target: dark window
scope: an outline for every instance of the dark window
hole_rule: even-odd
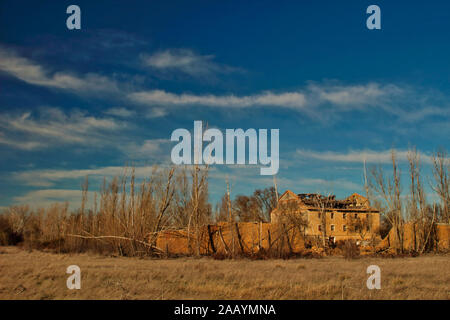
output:
[[[355,213],[354,216],[355,220],[357,217],[357,213]]]
[[[334,219],[334,213],[332,211],[331,215],[331,219]]]
[[[343,225],[343,231],[347,231],[347,226],[345,225]]]
[[[335,230],[335,226],[333,225],[331,225],[331,231],[334,231]]]
[[[318,225],[318,231],[322,231],[321,225]]]
[[[346,213],[343,213],[343,219],[346,219]]]

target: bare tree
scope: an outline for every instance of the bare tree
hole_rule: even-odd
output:
[[[175,169],[173,166],[169,171],[167,177],[164,190],[160,197],[156,219],[153,229],[152,239],[152,243],[155,247],[158,233],[163,229],[163,220],[165,216],[172,201],[175,191],[173,182],[173,178]]]
[[[255,215],[258,221],[266,222],[270,221],[270,214],[276,207],[278,203],[278,195],[276,187],[269,187],[271,188],[259,189],[255,190],[252,197],[252,201],[256,202],[256,213]]]
[[[268,222],[270,219],[270,214],[275,207],[277,202],[275,189],[272,187],[270,188],[262,189],[258,189],[250,196],[238,195],[233,202],[233,209],[236,215],[239,219],[239,221],[248,222]]]
[[[230,206],[228,199],[228,195],[226,192],[222,197],[220,201],[216,205],[215,221],[218,222],[228,222],[229,220]],[[235,211],[231,207],[232,213],[232,221],[235,221],[236,219],[235,215]]]
[[[410,195],[407,207],[408,207],[408,213],[409,219],[412,225],[413,232],[414,250],[422,253],[425,249],[430,247],[430,241],[433,241],[430,237],[431,232],[433,229],[436,218],[435,211],[430,209],[430,208],[427,204],[425,191],[424,190],[420,172],[420,156],[415,148],[408,152],[408,158],[411,183],[410,184]]]
[[[317,208],[320,220],[320,225],[322,237],[322,243],[323,247],[327,247],[327,212],[330,212],[329,208],[331,207],[332,200],[333,202],[335,197],[330,194],[326,196],[321,195],[317,193],[317,194],[314,195],[313,200],[316,208]]]
[[[404,221],[402,213],[402,209],[400,179],[400,171],[397,164],[395,150],[393,149],[391,153],[392,166],[393,170],[392,177],[385,177],[383,170],[381,166],[374,166],[371,170],[371,178],[369,184],[370,188],[379,196],[383,199],[384,208],[383,213],[385,217],[389,222],[395,231],[397,237],[396,248],[403,252],[403,225]]]
[[[307,212],[302,210],[298,206],[298,204],[292,201],[287,201],[289,202],[280,203],[278,208],[281,212],[279,219],[286,227],[286,231],[295,230],[293,234],[293,239],[296,233],[305,240],[306,235],[306,231],[309,225],[308,217],[307,216]]]
[[[229,213],[229,222],[230,232],[232,240],[232,256],[234,259],[235,253],[235,239],[234,232],[232,226],[234,223],[233,218],[232,205],[231,198],[230,194],[231,192],[229,184],[228,179],[226,180],[227,192],[227,197]]]
[[[371,230],[373,224],[372,223],[372,216],[368,213],[367,212],[366,217],[361,217],[360,215],[356,218],[350,215],[347,222],[349,231],[353,233],[357,233],[360,236],[361,240],[365,240],[367,237],[367,235],[371,234],[373,230]]]
[[[441,221],[445,223],[450,223],[450,183],[449,179],[448,172],[450,165],[450,161],[445,150],[441,149],[434,154],[432,158],[433,166],[433,172],[434,182],[435,182],[432,186],[433,190],[437,193],[440,199],[442,208],[441,217]]]
[[[208,165],[201,167],[197,164],[192,166],[191,173],[192,185],[191,183],[190,213],[188,223],[188,247],[192,249],[191,240],[191,224],[195,230],[196,250],[196,255],[200,255],[203,232],[204,226],[209,222],[211,211],[210,205],[207,203],[208,197],[208,185],[207,181],[208,175]]]

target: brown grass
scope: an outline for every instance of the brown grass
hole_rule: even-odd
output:
[[[210,258],[146,259],[119,257],[109,257],[85,254],[56,254],[39,251],[28,251],[15,247],[0,247],[0,299],[450,299],[450,293],[450,256],[424,256],[413,258],[364,258],[350,261],[339,257],[328,257],[321,259],[266,260],[214,260]],[[381,269],[381,290],[368,290],[366,286],[366,267],[376,263]],[[81,290],[66,289],[66,267],[73,264],[78,265],[81,269]]]

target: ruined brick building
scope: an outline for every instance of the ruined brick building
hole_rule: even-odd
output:
[[[325,238],[329,241],[335,242],[339,240],[354,239],[358,241],[363,240],[368,240],[375,236],[380,225],[380,216],[379,211],[371,207],[367,198],[355,193],[342,200],[337,200],[334,195],[329,196],[325,196],[318,194],[296,194],[288,189],[279,199],[278,206],[271,213],[271,223],[275,224],[282,221],[286,221],[286,216],[291,216],[302,217],[305,225],[305,230],[304,235],[307,237]]]
[[[317,194],[296,194],[288,190],[279,198],[277,207],[271,212],[271,222],[220,222],[203,227],[198,242],[194,233],[189,233],[187,229],[177,230],[167,230],[159,234],[157,240],[157,246],[167,252],[179,254],[191,254],[197,250],[202,254],[221,253],[255,253],[262,249],[267,250],[284,250],[288,252],[301,252],[308,243],[317,246],[323,241],[334,242],[341,240],[351,239],[362,242],[380,237],[377,232],[380,224],[380,216],[379,211],[369,206],[368,199],[356,193],[343,200],[338,200],[333,196],[325,196]],[[195,249],[196,244],[200,244],[200,248]],[[303,230],[302,235],[298,230]]]
[[[342,240],[352,239],[364,246],[376,245],[376,250],[384,250],[391,247],[395,240],[395,233],[393,229],[382,241],[378,233],[380,225],[380,212],[370,206],[368,199],[356,193],[342,200],[337,199],[333,196],[325,196],[317,194],[296,194],[288,190],[279,198],[277,207],[271,212],[271,222],[219,222],[201,227],[198,239],[196,233],[187,229],[173,230],[165,230],[159,233],[157,239],[157,247],[168,253],[175,254],[192,254],[196,252],[203,254],[222,253],[226,254],[243,253],[256,253],[262,249],[270,251],[283,250],[287,252],[302,252],[310,244],[315,248],[323,246],[322,241],[334,242]],[[436,250],[441,251],[448,251],[450,242],[450,225],[435,224],[437,237]],[[411,225],[406,225],[404,246],[406,250],[414,250],[415,246],[411,235]],[[303,228],[303,233],[298,231]]]

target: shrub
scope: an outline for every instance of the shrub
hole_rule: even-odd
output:
[[[23,241],[23,235],[19,233],[14,231],[8,220],[5,216],[0,216],[0,245],[16,245],[21,242]]]
[[[360,250],[355,241],[350,240],[346,240],[343,245],[341,249],[342,249],[343,253],[345,259],[355,259],[360,256]]]

